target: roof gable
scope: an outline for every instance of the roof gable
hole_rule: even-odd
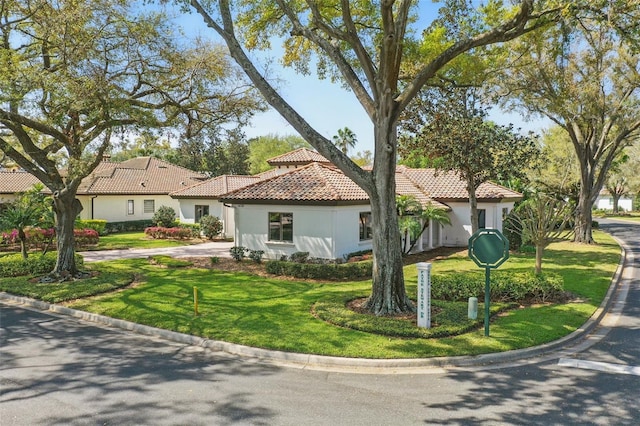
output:
[[[300,148],[295,150],[272,158],[267,160],[267,163],[272,166],[303,165],[309,164],[314,162],[317,163],[330,164],[329,160],[320,154],[307,148]]]
[[[281,202],[315,204],[361,204],[368,203],[368,196],[364,191],[335,167],[318,163],[310,163],[310,164],[253,184],[233,192],[224,195],[220,198],[224,201],[240,203],[264,203]]]
[[[428,195],[432,198],[443,202],[457,200],[469,200],[469,195],[466,182],[459,177],[454,171],[438,171],[434,169],[415,169],[402,166],[398,166],[398,172],[405,176]],[[492,182],[484,182],[476,189],[476,197],[480,200],[490,200],[497,201],[505,199],[512,200],[518,200],[522,198],[522,194]]]
[[[41,182],[33,175],[24,171],[4,171],[0,171],[0,193],[7,194],[12,194],[24,192],[30,189],[36,184]]]
[[[119,163],[102,162],[94,172],[84,179],[78,190],[78,194],[92,195],[109,194],[168,194],[206,179],[205,175],[167,162],[153,157],[139,157]]]
[[[217,198],[223,194],[245,187],[262,179],[258,176],[234,175],[222,175],[210,179],[173,192],[168,195],[174,198]]]

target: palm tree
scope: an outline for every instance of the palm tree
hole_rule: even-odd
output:
[[[346,155],[349,149],[350,148],[354,148],[357,142],[357,138],[355,134],[347,127],[342,128],[344,129],[339,129],[337,135],[333,136],[333,143]]]
[[[33,188],[26,192],[19,195],[17,199],[8,206],[0,215],[0,229],[17,230],[18,238],[20,242],[22,258],[27,259],[28,255],[26,242],[27,238],[25,230],[29,227],[33,227],[47,222],[47,210],[45,200],[46,196],[40,192],[44,187],[40,184],[36,184]]]

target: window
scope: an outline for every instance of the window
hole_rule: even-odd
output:
[[[483,229],[486,228],[486,210],[484,209],[478,209],[478,227],[479,229]]]
[[[293,242],[293,213],[273,213],[269,212],[269,241],[274,241]]]
[[[154,213],[155,211],[155,200],[144,200],[143,207],[143,212],[146,213]]]
[[[209,205],[195,205],[195,223],[199,223],[202,217],[205,216],[209,215]]]
[[[361,212],[359,218],[359,237],[360,241],[372,239],[371,212]]]
[[[127,215],[134,215],[134,200],[127,200]]]

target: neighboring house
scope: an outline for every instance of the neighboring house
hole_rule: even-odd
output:
[[[235,212],[235,244],[255,250],[264,250],[266,257],[272,259],[298,252],[309,252],[312,257],[332,259],[340,258],[349,253],[372,249],[371,211],[367,194],[339,170],[322,157],[320,162],[313,161],[302,149],[277,157],[278,172],[274,176],[218,197],[219,201],[232,206]],[[448,211],[453,226],[443,226],[432,222],[415,246],[417,251],[442,246],[465,246],[471,234],[469,206],[465,183],[452,173],[437,174],[433,169],[412,169],[400,166],[396,172],[397,195],[414,195],[424,206],[428,203]],[[485,183],[478,190],[478,205],[481,224],[488,228],[502,229],[502,219],[513,207],[514,202],[522,198],[520,194],[495,184]],[[273,158],[269,163],[274,164]]]
[[[195,184],[183,189],[169,193],[170,197],[178,201],[179,205],[178,210],[180,222],[187,223],[199,223],[201,218],[206,215],[217,216],[222,222],[224,226],[220,236],[227,237],[233,237],[235,228],[233,211],[230,207],[219,201],[219,197],[224,194],[252,184],[261,179],[260,175],[255,176],[233,175],[223,175]]]
[[[15,200],[18,193],[24,192],[30,189],[36,184],[41,182],[36,177],[31,174],[24,171],[16,170],[0,169],[0,209],[4,205],[12,202]]]
[[[594,206],[596,209],[612,211],[614,206],[613,199],[612,195],[604,188],[599,194],[595,201]],[[633,198],[626,196],[624,196],[619,199],[618,204],[619,211],[633,211]]]
[[[168,206],[179,212],[179,202],[168,194],[207,179],[206,175],[183,168],[153,157],[139,157],[118,163],[104,161],[88,176],[83,180],[77,192],[77,198],[81,201],[83,209],[80,215],[80,219],[102,219],[111,222],[116,222],[151,219],[157,209],[161,206]]]

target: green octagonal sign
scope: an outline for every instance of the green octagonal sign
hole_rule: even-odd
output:
[[[480,229],[470,237],[468,244],[469,250],[469,257],[480,267],[495,269],[503,263],[509,258],[509,242],[499,230],[495,229]]]

